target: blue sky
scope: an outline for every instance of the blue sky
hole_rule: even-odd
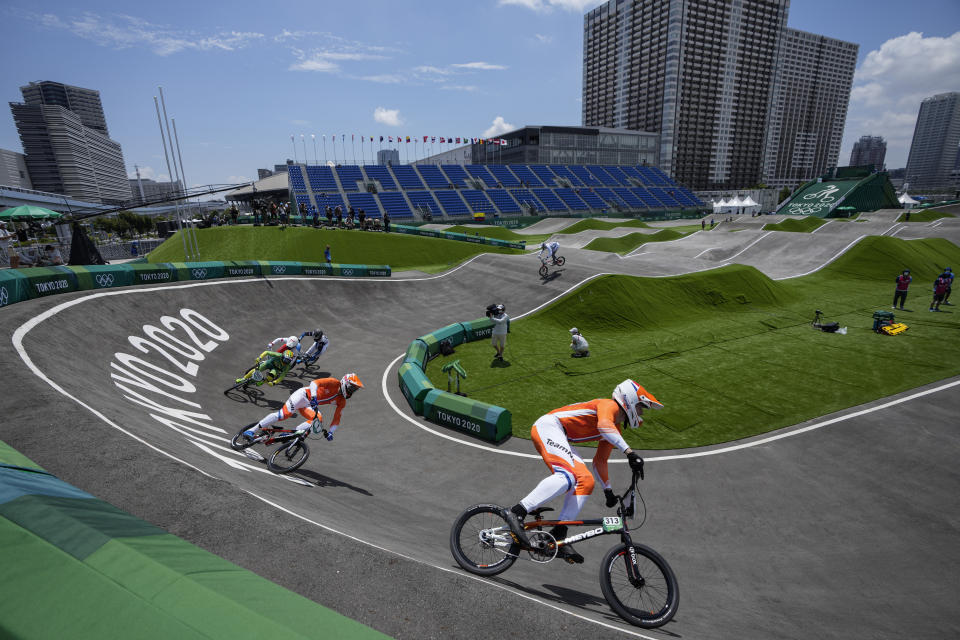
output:
[[[295,155],[290,136],[295,136],[297,158],[303,161],[302,133],[310,162],[314,159],[313,134],[321,161],[323,136],[327,137],[327,157],[333,158],[331,135],[362,136],[491,136],[524,124],[581,124],[582,14],[600,3],[595,0],[477,0],[469,1],[387,0],[250,2],[83,3],[10,0],[0,7],[0,95],[4,103],[21,99],[18,87],[34,80],[52,80],[100,90],[112,138],[121,143],[129,172],[137,163],[147,177],[167,178],[152,98],[163,85],[169,114],[176,118],[189,184],[236,182],[255,178],[257,167],[269,167]],[[853,141],[862,135],[884,135],[888,140],[888,167],[904,166],[920,98],[960,87],[960,4],[957,0],[828,0],[793,0],[789,26],[861,44],[858,68],[839,164],[847,163]],[[0,116],[0,148],[22,149],[8,108]]]

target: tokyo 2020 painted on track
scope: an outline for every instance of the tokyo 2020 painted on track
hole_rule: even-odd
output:
[[[72,294],[22,303],[1,311],[11,340],[4,345],[3,439],[68,482],[327,606],[399,638],[459,638],[543,636],[743,638],[949,637],[960,633],[953,603],[960,580],[955,514],[958,380],[950,380],[730,446],[695,451],[651,453],[644,493],[650,514],[636,538],[663,553],[678,575],[683,596],[677,618],[660,631],[635,630],[610,611],[598,588],[597,567],[608,544],[583,545],[584,565],[518,563],[504,576],[483,581],[457,570],[446,545],[450,526],[463,507],[482,501],[511,504],[545,474],[528,441],[515,439],[491,448],[413,417],[396,386],[396,360],[412,338],[448,323],[477,316],[490,300],[502,300],[519,317],[601,272],[662,276],[714,268],[734,257],[779,278],[809,272],[851,244],[849,225],[832,224],[818,231],[816,251],[802,235],[745,229],[722,239],[693,237],[629,258],[571,249],[561,277],[545,282],[535,277],[536,257],[482,255],[443,275],[380,280],[297,278],[232,280]],[[314,326],[324,327],[334,343],[313,369],[315,375],[357,372],[366,387],[350,400],[334,442],[311,440],[313,453],[304,468],[289,477],[275,476],[228,446],[236,429],[275,409],[306,377],[246,398],[224,398],[222,390],[269,338]],[[601,513],[601,499],[591,498],[583,514]],[[613,478],[625,476],[623,465],[614,465]]]

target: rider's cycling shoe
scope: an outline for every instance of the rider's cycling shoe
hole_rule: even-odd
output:
[[[255,428],[244,430],[243,435],[248,441],[252,442],[256,441],[262,432],[258,427],[253,427]]]
[[[570,564],[580,564],[584,563],[584,557],[575,550],[572,546],[568,544],[559,548],[558,550],[557,557],[564,560]]]
[[[526,534],[521,520],[518,515],[508,508],[502,510],[501,515],[506,521],[514,537],[525,547],[530,547],[530,541]]]

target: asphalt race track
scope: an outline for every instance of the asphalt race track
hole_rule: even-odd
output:
[[[646,525],[634,537],[666,556],[679,578],[681,599],[676,619],[659,631],[644,631],[627,625],[609,609],[600,592],[597,564],[616,536],[577,545],[587,562],[580,566],[519,562],[496,579],[478,579],[459,570],[448,551],[449,528],[460,511],[477,502],[514,503],[547,473],[529,441],[515,438],[496,448],[414,418],[396,386],[396,364],[412,338],[449,323],[479,317],[488,303],[501,300],[515,319],[601,272],[664,276],[739,262],[753,265],[777,279],[820,269],[862,236],[946,237],[958,243],[958,222],[899,224],[879,213],[868,223],[830,223],[813,234],[770,232],[745,222],[737,233],[701,232],[671,243],[650,243],[628,257],[567,248],[581,243],[559,237],[567,263],[556,278],[540,280],[536,256],[482,255],[442,275],[400,274],[391,279],[258,278],[69,294],[22,303],[0,311],[9,340],[2,345],[4,378],[2,438],[62,479],[267,578],[398,638],[572,637],[723,638],[943,638],[960,636],[956,602],[960,584],[958,433],[960,377],[753,439],[703,450],[649,453],[643,493],[649,511]],[[310,378],[356,371],[366,387],[351,399],[333,443],[311,438],[311,457],[301,470],[284,478],[229,448],[229,439],[240,427],[279,407],[288,394]],[[320,326],[331,338],[331,347],[307,376],[247,397],[221,393],[271,338]],[[593,496],[582,515],[604,515],[601,497]],[[615,464],[611,476],[626,480],[625,465]]]

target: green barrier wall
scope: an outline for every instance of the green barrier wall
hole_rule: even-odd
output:
[[[89,290],[136,285],[147,285],[180,281],[206,280],[220,278],[289,275],[362,277],[390,277],[392,272],[390,265],[364,265],[274,261],[207,261],[207,262],[147,263],[138,262],[113,265],[58,266],[0,270],[0,308],[28,299],[78,290]]]
[[[0,561],[4,587],[0,601],[0,637],[24,639],[70,638],[79,640],[113,638],[165,639],[342,638],[347,640],[382,639],[386,636],[294,593],[172,535],[54,477],[0,442]]]
[[[479,244],[521,249],[525,249],[525,243],[521,242],[512,242],[480,236],[423,229],[417,227],[404,225],[392,225],[391,230],[399,233],[427,237],[441,238],[459,241],[464,241]]]
[[[426,343],[419,339],[412,342],[409,346],[404,359],[404,363],[413,363],[420,367],[424,371],[429,357],[428,349]]]
[[[427,392],[423,399],[423,416],[432,422],[455,429],[492,442],[500,442],[512,434],[512,422],[510,412],[503,408],[440,390],[434,389]]]
[[[125,264],[119,265],[106,265],[72,266],[66,267],[76,274],[79,289],[84,290],[129,286],[134,284],[134,271],[132,267]]]
[[[491,335],[493,323],[489,318],[484,318],[452,324],[434,331],[415,340],[409,345],[403,362],[398,369],[398,378],[400,389],[414,413],[422,416],[433,423],[455,429],[497,444],[512,435],[512,415],[507,409],[434,388],[424,372],[429,359],[439,352],[439,343],[448,338],[454,346],[487,338]]]
[[[30,298],[29,279],[17,269],[4,269],[0,271],[0,308],[10,305]]]
[[[412,409],[416,415],[424,415],[424,399],[429,392],[435,389],[421,368],[415,363],[405,363],[401,364],[398,370],[398,378],[401,391]]]

